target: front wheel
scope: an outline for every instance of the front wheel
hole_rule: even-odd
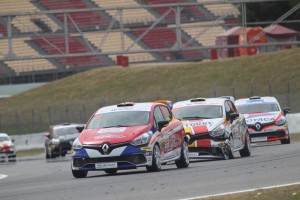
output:
[[[288,138],[286,139],[281,140],[281,144],[290,144],[290,136],[288,132]]]
[[[85,178],[87,175],[88,171],[82,170],[73,170],[72,168],[72,173],[75,178]]]
[[[243,157],[247,157],[251,155],[251,150],[250,139],[248,131],[246,134],[244,147],[243,149],[239,151],[242,158]]]
[[[223,151],[224,157],[225,160],[232,159],[234,159],[235,155],[234,157],[234,143],[232,134],[229,138],[229,140],[228,144],[224,147]]]
[[[180,159],[175,161],[177,168],[185,168],[189,166],[189,152],[188,145],[185,139],[183,142],[183,144],[181,150],[181,154]]]
[[[147,171],[150,172],[156,172],[161,170],[161,158],[160,149],[158,145],[159,144],[155,144],[154,148],[153,149],[152,161],[152,165],[150,166],[146,166]]]

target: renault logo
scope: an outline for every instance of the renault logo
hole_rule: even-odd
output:
[[[106,153],[107,155],[108,150],[109,152],[109,148],[110,148],[108,143],[104,143],[101,148],[102,148],[102,149],[105,155]]]
[[[257,131],[258,129],[258,132],[261,128],[261,124],[260,123],[256,123],[255,126]]]

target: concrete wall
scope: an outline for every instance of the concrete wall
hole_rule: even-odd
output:
[[[33,134],[21,135],[10,136],[15,140],[15,145],[18,152],[18,150],[22,150],[39,149],[44,148],[45,134],[47,133],[37,133]],[[289,128],[290,134],[300,133],[300,113],[295,113],[297,114],[288,114],[287,117],[288,124]]]

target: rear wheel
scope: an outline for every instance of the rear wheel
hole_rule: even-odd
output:
[[[239,151],[242,158],[243,157],[247,157],[251,155],[251,150],[250,139],[248,131],[246,134],[244,147],[243,149]]]
[[[183,142],[183,144],[181,150],[181,154],[180,159],[175,161],[177,168],[185,168],[189,166],[189,152],[188,145],[185,139]]]
[[[150,166],[146,166],[147,170],[147,171],[152,172],[156,172],[161,170],[161,158],[160,149],[158,145],[159,144],[155,144],[154,148],[153,149],[152,161],[152,165]]]
[[[88,171],[82,170],[73,170],[72,168],[72,173],[75,178],[85,178],[87,175]]]
[[[228,144],[224,147],[223,151],[224,157],[225,160],[230,159],[234,159],[235,155],[234,157],[234,143],[232,134],[229,138],[229,140]]]
[[[281,140],[281,144],[290,144],[290,136],[288,132],[288,138],[286,139]]]
[[[108,169],[104,170],[106,172],[104,173],[111,174],[112,175],[117,173],[117,169]]]

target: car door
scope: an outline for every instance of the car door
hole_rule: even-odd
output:
[[[159,144],[161,152],[161,156],[162,161],[165,160],[169,159],[172,157],[171,144],[170,138],[172,137],[171,131],[171,127],[168,123],[168,125],[161,129],[160,134]],[[154,109],[154,119],[157,126],[158,128],[158,125],[157,125],[159,121],[163,121],[167,120],[162,111],[162,110],[161,106],[156,106]]]
[[[229,123],[228,124],[229,128],[231,131],[233,138],[234,147],[235,149],[239,146],[238,142],[239,143],[238,139],[239,135],[238,125],[238,121],[237,119],[231,120],[230,118],[230,114],[233,113],[234,113],[234,111],[231,105],[230,106],[230,101],[225,101],[225,107],[226,119]]]
[[[233,120],[232,123],[234,127],[233,126],[235,133],[235,147],[238,148],[242,147],[243,143],[243,141],[242,141],[244,129],[243,124],[243,118],[240,114],[239,117]],[[233,102],[229,101],[227,101],[229,105],[231,114],[232,113],[238,113],[238,112]]]

